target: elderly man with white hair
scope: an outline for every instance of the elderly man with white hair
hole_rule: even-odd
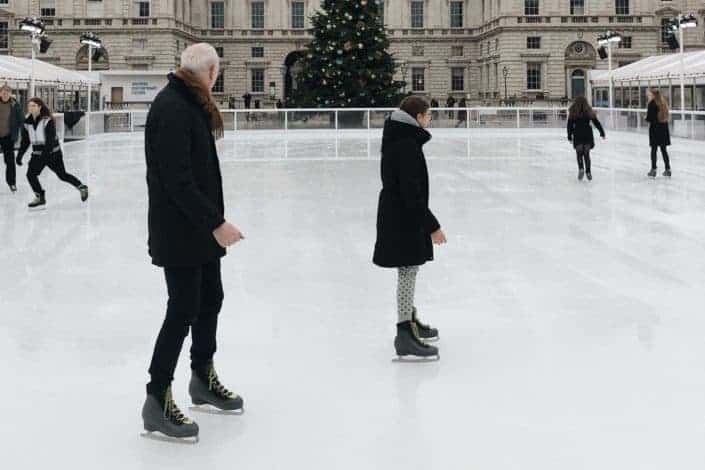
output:
[[[172,396],[171,384],[180,352],[190,327],[192,339],[190,355],[192,375],[189,387],[192,402],[196,405],[208,405],[224,410],[237,412],[243,410],[243,399],[223,386],[212,364],[216,348],[217,321],[223,300],[220,259],[226,254],[226,248],[244,239],[242,232],[225,220],[222,181],[215,141],[223,136],[223,119],[210,93],[219,75],[219,59],[214,48],[207,44],[195,44],[186,49],[181,56],[181,68],[168,76],[168,84],[154,100],[147,119],[145,135],[145,147],[149,201],[148,215],[149,251],[153,264],[164,269],[168,298],[166,316],[156,341],[149,371],[151,379],[147,386],[147,397],[142,412],[146,433],[159,432],[171,438],[198,440],[198,425],[181,413]]]

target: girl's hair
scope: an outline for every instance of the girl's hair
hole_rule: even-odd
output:
[[[650,91],[653,96],[653,100],[658,107],[658,121],[662,123],[668,122],[669,118],[669,108],[668,104],[662,94],[658,89],[650,89]]]
[[[50,118],[48,119],[54,120],[53,114],[52,113],[46,105],[40,98],[36,97],[29,99],[29,103],[30,102],[34,103],[40,107],[40,118]]]
[[[417,96],[412,96],[405,97],[400,105],[400,109],[410,115],[411,115],[415,120],[418,114],[424,114],[428,111],[429,107],[428,102],[424,98]]]
[[[596,115],[585,96],[577,96],[569,109],[569,118],[571,119],[582,118],[586,117],[591,119],[595,118]]]

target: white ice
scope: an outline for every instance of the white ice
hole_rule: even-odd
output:
[[[41,178],[47,189],[48,209],[32,214],[25,208],[32,195],[22,175],[17,195],[0,186],[0,456],[2,469],[277,469],[684,470],[705,468],[705,294],[705,152],[702,144],[676,139],[671,149],[674,179],[648,180],[649,158],[646,137],[614,132],[593,151],[594,182],[577,182],[575,158],[562,130],[437,130],[428,148],[433,207],[450,240],[420,273],[416,302],[424,319],[441,329],[441,361],[429,364],[392,363],[395,314],[395,272],[372,266],[378,176],[379,133],[342,132],[337,146],[334,131],[276,133],[251,131],[228,135],[220,147],[228,218],[242,228],[248,239],[229,253],[223,264],[226,299],[221,317],[216,365],[223,381],[247,399],[244,416],[191,415],[201,425],[201,442],[194,447],[142,440],[140,412],[153,342],[163,318],[166,297],[162,273],[148,262],[146,250],[146,185],[141,135],[109,135],[65,146],[67,168],[88,183],[92,192],[88,203],[47,171]],[[173,392],[182,409],[188,410],[187,340],[176,375]]]

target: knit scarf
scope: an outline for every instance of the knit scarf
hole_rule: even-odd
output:
[[[203,82],[190,70],[183,68],[179,68],[175,73],[176,77],[182,80],[186,86],[198,100],[203,110],[210,118],[211,129],[216,140],[222,138],[224,134],[224,125],[222,116],[214,100],[211,92]]]

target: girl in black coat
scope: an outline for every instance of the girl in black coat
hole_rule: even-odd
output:
[[[50,168],[61,180],[75,187],[80,193],[81,200],[85,202],[88,197],[88,188],[77,178],[66,171],[63,159],[63,155],[57,134],[55,122],[51,112],[40,98],[31,98],[28,107],[29,114],[22,129],[22,139],[16,162],[21,166],[23,156],[31,145],[32,149],[27,174],[27,178],[35,194],[35,199],[28,205],[30,209],[40,208],[46,204],[45,193],[39,181],[38,177],[46,166]]]
[[[429,106],[423,98],[412,96],[406,98],[385,123],[382,141],[381,175],[383,187],[380,193],[377,220],[377,236],[373,261],[377,266],[398,269],[398,283],[397,296],[399,317],[395,347],[398,357],[438,358],[438,349],[423,342],[437,338],[439,331],[419,322],[414,304],[415,281],[420,265],[433,259],[433,244],[445,243],[446,239],[439,223],[429,208],[429,180],[427,167],[422,147],[432,136],[424,129],[430,125]]]
[[[671,145],[669,127],[669,108],[665,99],[658,89],[650,89],[647,94],[649,101],[647,111],[646,121],[650,123],[649,132],[649,141],[651,149],[651,170],[647,175],[653,178],[657,176],[657,149],[660,148],[664,162],[665,170],[662,176],[671,177],[671,169],[669,156],[666,147]]]
[[[579,171],[578,178],[581,181],[586,173],[588,180],[592,180],[591,169],[590,151],[595,146],[591,121],[595,126],[604,140],[605,132],[595,113],[584,96],[580,96],[575,99],[569,110],[567,126],[568,140],[572,142],[576,152]]]

